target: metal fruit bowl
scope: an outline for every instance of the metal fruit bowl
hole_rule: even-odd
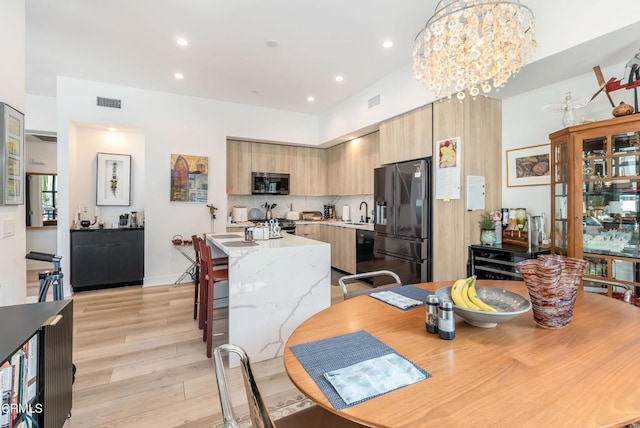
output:
[[[491,328],[502,322],[508,321],[530,310],[532,306],[530,301],[518,294],[507,290],[496,288],[476,285],[476,290],[478,297],[491,306],[498,310],[498,312],[488,312],[470,309],[453,304],[454,313],[458,315],[468,323],[474,326],[486,328]],[[451,296],[451,287],[445,287],[437,290],[435,294],[440,300],[444,299],[452,301]]]

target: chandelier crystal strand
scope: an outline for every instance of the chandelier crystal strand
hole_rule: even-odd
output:
[[[534,18],[530,8],[520,4],[520,0],[506,1],[474,0],[443,0],[438,3],[434,14],[415,38],[413,56],[413,67],[414,77],[439,98],[446,96],[450,98],[454,93],[460,101],[465,98],[465,90],[474,97],[481,93],[486,95],[493,89],[500,89],[533,55],[536,48]]]

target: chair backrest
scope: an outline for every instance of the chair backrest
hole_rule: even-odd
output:
[[[391,271],[387,270],[381,270],[377,271],[344,276],[339,279],[339,284],[342,288],[343,294],[345,300],[359,295],[371,293],[381,289],[403,285],[398,275]],[[370,290],[348,291],[347,282],[368,278],[376,277],[377,276],[391,276],[395,282],[392,284],[374,288]]]
[[[252,372],[248,355],[241,347],[229,344],[224,344],[215,348],[214,353],[214,364],[219,395],[222,411],[224,428],[234,428],[239,427],[239,425],[234,412],[230,394],[225,374],[225,370],[222,357],[223,352],[237,355],[240,360],[240,365],[243,376],[244,384],[252,425],[252,427],[263,428],[275,428],[275,425],[269,414]]]
[[[201,281],[201,285],[204,284],[204,280],[210,279],[212,277],[211,272],[212,267],[211,264],[211,250],[204,239],[199,239],[200,255],[200,274],[203,281]]]
[[[200,253],[200,242],[204,240],[196,235],[192,235],[192,241],[195,252],[196,259],[196,263],[199,263]]]

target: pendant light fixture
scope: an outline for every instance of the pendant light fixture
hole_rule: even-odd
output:
[[[465,96],[465,90],[474,97],[481,93],[486,94],[504,85],[511,76],[515,75],[526,62],[532,58],[536,48],[534,20],[532,11],[518,0],[506,1],[474,0],[441,0],[436,7],[435,12],[415,38],[413,57],[414,77],[439,98],[455,94],[461,101]]]

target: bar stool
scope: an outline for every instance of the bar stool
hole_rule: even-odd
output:
[[[193,234],[192,238],[196,256],[196,261],[194,283],[194,319],[198,318],[198,326],[201,331],[205,328],[206,314],[206,305],[202,305],[201,302],[205,302],[204,295],[206,291],[205,276],[202,267],[202,254],[200,250],[200,246],[202,242],[206,247],[206,240]],[[212,267],[215,268],[219,268],[228,265],[228,257],[222,257],[211,259]]]
[[[228,281],[228,268],[213,270],[213,262],[211,258],[211,250],[204,240],[200,243],[201,261],[201,273],[204,277],[204,281],[201,285],[204,292],[201,296],[201,308],[205,308],[205,313],[203,334],[203,338],[206,342],[206,350],[208,359],[212,357],[213,331],[213,318],[214,288],[215,284],[224,281]]]

